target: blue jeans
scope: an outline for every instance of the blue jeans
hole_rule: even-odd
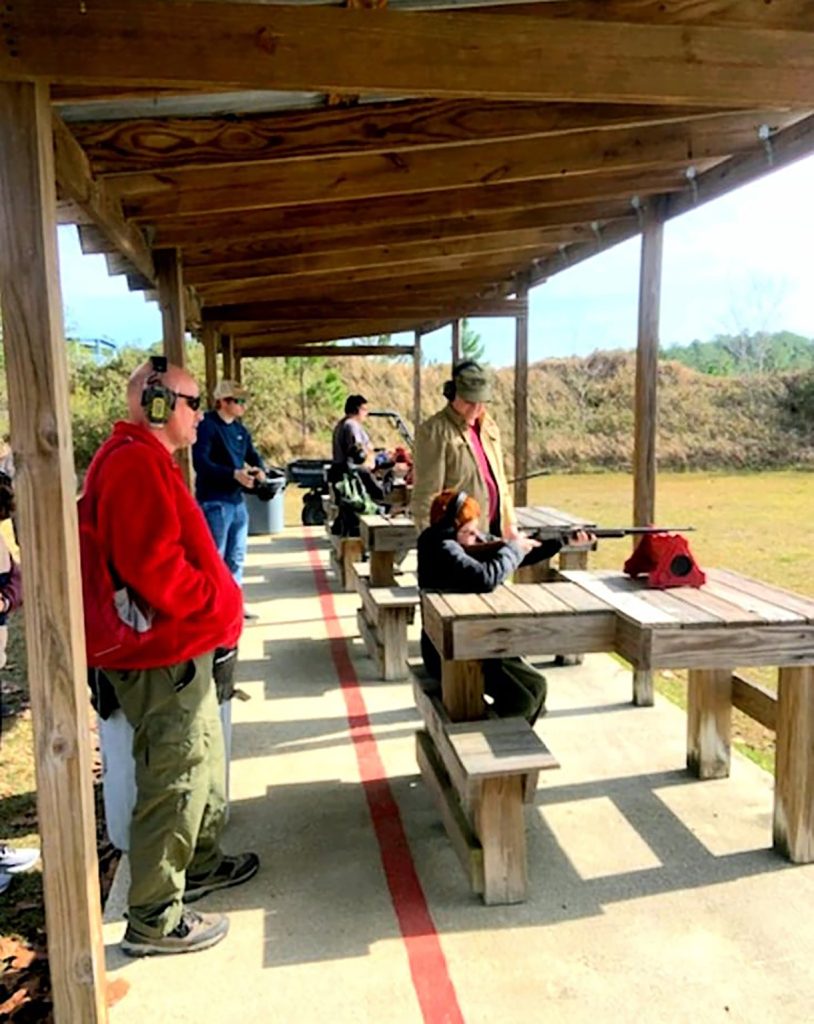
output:
[[[246,553],[249,521],[248,512],[245,502],[241,497],[240,502],[210,501],[202,502],[201,507],[208,524],[218,550],[238,585],[242,585],[243,569]]]

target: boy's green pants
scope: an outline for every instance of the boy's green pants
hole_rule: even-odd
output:
[[[212,652],[168,667],[140,670],[104,670],[134,731],[132,751],[135,763],[137,795],[130,828],[130,865],[129,924],[137,933],[150,937],[168,934],[179,924],[186,873],[203,878],[212,872],[220,862],[219,838],[225,822],[225,762],[222,730],[212,677]]]

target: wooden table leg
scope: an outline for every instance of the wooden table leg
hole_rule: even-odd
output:
[[[395,578],[394,569],[394,551],[378,551],[372,550],[370,553],[370,584],[372,587],[385,586],[393,586]]]
[[[522,567],[517,569],[514,575],[514,582],[524,584],[545,582],[549,581],[554,573],[550,564],[550,560],[547,559],[530,566]]]
[[[690,669],[688,675],[687,740],[687,767],[701,779],[726,778],[730,771],[730,752],[732,697],[731,669]]]
[[[632,674],[633,686],[633,692],[632,703],[637,706],[654,706],[654,690],[653,673],[649,670],[634,670]]]
[[[484,891],[483,897],[485,904],[507,904],[525,901],[527,892],[527,867],[525,825],[523,809],[523,780],[521,776],[509,776],[483,780],[476,808],[476,831],[483,850]]]
[[[814,861],[814,665],[781,668],[779,672],[776,736],[775,795],[774,801],[773,846],[795,863],[808,863]]]
[[[442,663],[442,701],[451,721],[468,721],[482,719],[484,715],[484,683],[482,667],[480,661],[454,661],[444,659]]]

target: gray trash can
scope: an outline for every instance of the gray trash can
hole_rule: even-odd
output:
[[[250,494],[245,494],[249,518],[249,535],[254,536],[281,533],[284,528],[284,490],[280,489],[272,499],[264,501]]]

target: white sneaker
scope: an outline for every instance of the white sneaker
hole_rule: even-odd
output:
[[[0,871],[0,894],[4,893],[8,888],[12,880],[12,876],[4,871]]]
[[[34,867],[40,857],[40,849],[32,848],[15,848],[2,844],[0,848],[0,873],[12,875],[27,871]]]

